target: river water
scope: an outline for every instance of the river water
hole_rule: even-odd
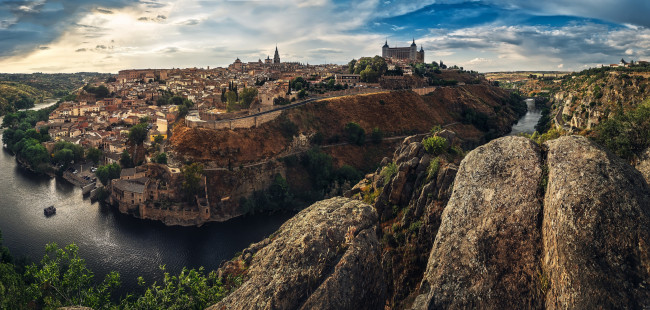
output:
[[[100,281],[108,271],[118,271],[122,278],[123,290],[136,288],[137,276],[143,276],[148,283],[162,278],[159,266],[164,264],[172,274],[178,273],[183,267],[196,268],[203,266],[208,270],[215,270],[222,260],[231,259],[235,253],[273,233],[291,214],[262,215],[236,219],[221,223],[210,223],[200,227],[168,227],[158,222],[136,219],[122,214],[110,207],[102,207],[82,197],[81,189],[61,180],[35,175],[17,166],[15,158],[3,148],[0,152],[0,227],[5,244],[16,258],[25,256],[32,260],[39,260],[44,253],[46,243],[55,242],[61,247],[71,243],[78,244],[80,253]],[[57,206],[57,214],[46,219],[42,209],[51,205]]]
[[[521,133],[532,134],[535,130],[535,126],[542,115],[541,110],[536,107],[534,99],[525,99],[528,109],[527,113],[512,127],[512,131],[508,135],[518,135]]]

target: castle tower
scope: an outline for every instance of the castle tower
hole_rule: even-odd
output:
[[[382,57],[384,58],[388,58],[389,45],[387,43],[387,39],[383,47],[382,48]]]
[[[275,55],[274,53],[273,63],[275,64],[279,64],[280,62],[280,58],[277,46],[276,44]]]
[[[412,61],[416,61],[417,59],[417,46],[414,41],[414,37],[413,39],[413,43],[410,46],[409,60],[410,59]]]
[[[417,62],[424,63],[424,53],[423,46],[421,46],[421,48],[419,52],[418,53],[418,58]]]

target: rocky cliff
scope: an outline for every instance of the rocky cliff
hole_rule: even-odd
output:
[[[286,223],[276,234],[244,251],[241,257],[224,265],[223,271],[239,266],[247,275],[248,281],[213,309],[295,309],[299,308],[386,309],[534,308],[538,309],[617,308],[645,309],[650,303],[650,190],[642,175],[626,163],[583,137],[569,136],[550,141],[540,146],[522,137],[507,137],[493,141],[470,152],[457,167],[460,156],[452,147],[434,156],[419,138],[408,138],[377,172],[368,176],[346,195],[366,202],[337,198],[317,203]],[[441,132],[437,134],[453,141],[453,133]]]

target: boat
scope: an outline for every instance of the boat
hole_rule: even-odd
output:
[[[44,215],[46,216],[50,216],[55,214],[56,213],[56,209],[53,205],[46,208],[44,208]]]

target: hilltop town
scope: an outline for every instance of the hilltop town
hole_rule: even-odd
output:
[[[90,83],[64,99],[46,118],[36,123],[36,129],[50,136],[42,144],[54,162],[49,171],[57,170],[66,180],[81,187],[94,198],[105,199],[118,207],[120,211],[144,218],[161,220],[168,224],[195,225],[212,220],[224,220],[246,211],[232,211],[241,203],[230,201],[228,193],[220,193],[217,201],[210,201],[211,186],[202,169],[233,171],[233,165],[241,166],[255,164],[215,155],[211,161],[192,165],[193,160],[183,154],[186,150],[167,142],[174,133],[174,128],[186,128],[175,132],[185,133],[188,129],[227,130],[255,128],[277,119],[283,111],[321,99],[363,94],[373,94],[408,89],[422,96],[442,87],[487,83],[480,75],[455,66],[447,67],[442,61],[424,64],[424,50],[413,42],[410,47],[389,47],[387,41],[382,48],[382,56],[363,57],[346,65],[314,65],[282,61],[277,46],[272,57],[251,62],[244,62],[238,58],[227,67],[173,69],[135,69],[123,70],[104,81]],[[80,146],[88,152],[95,152],[93,163],[83,166],[84,156],[65,157],[61,154],[65,148],[74,149]],[[306,149],[311,138],[296,132],[287,150]],[[259,190],[271,185],[275,175],[266,175],[252,185],[238,185]],[[5,134],[8,144],[13,151],[21,138],[12,131]],[[240,196],[253,194],[248,190],[232,189]],[[219,151],[224,154],[232,150],[227,148]],[[21,160],[29,166],[30,161]]]

